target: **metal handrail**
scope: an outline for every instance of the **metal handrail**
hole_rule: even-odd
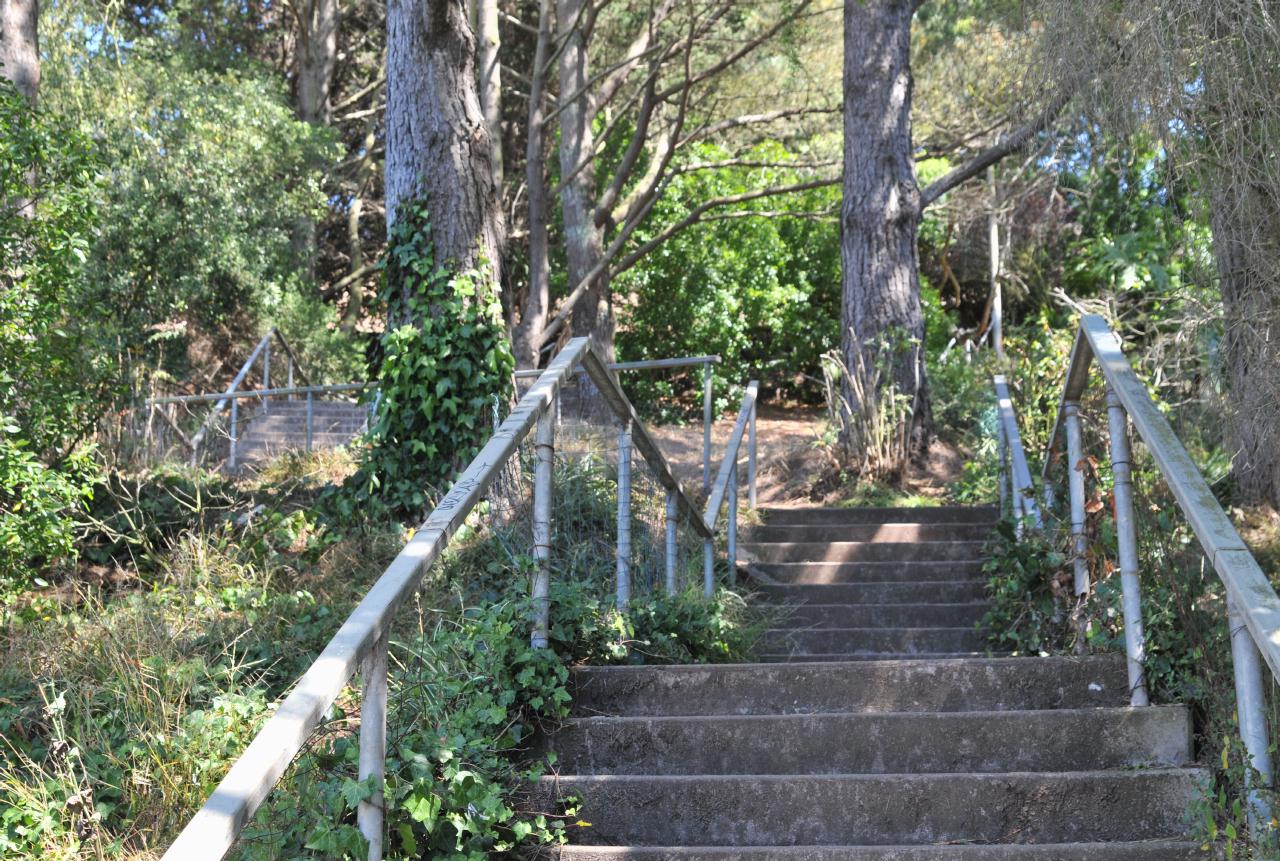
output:
[[[293,388],[295,369],[305,382],[310,383],[281,332],[275,327],[271,327],[259,341],[225,391],[219,396],[193,396],[217,401],[202,422],[198,431],[189,440],[191,466],[195,466],[198,460],[200,447],[213,423],[230,402],[234,405],[234,396],[254,365],[261,355],[263,363],[263,389],[270,389],[270,344],[273,338],[279,342],[287,357],[287,375],[288,387]],[[153,409],[157,403],[174,402],[161,399],[148,400],[148,409]]]
[[[673,536],[677,512],[683,511],[694,530],[708,542],[714,536],[617,383],[586,337],[571,340],[521,399],[410,540],[375,583],[210,796],[163,856],[166,861],[214,861],[223,857],[358,669],[362,683],[359,780],[384,779],[388,628],[396,610],[410,596],[521,443],[536,428],[537,462],[535,469],[533,511],[534,557],[538,564],[532,588],[536,615],[531,639],[535,646],[546,646],[549,603],[551,474],[558,392],[567,379],[580,368],[585,370],[667,493],[667,588],[674,590]],[[382,808],[379,794],[360,805],[356,821],[370,843],[370,859],[381,858]],[[629,505],[621,479],[622,461],[632,448],[620,448],[619,512]],[[754,412],[755,383],[748,386]],[[736,458],[736,447],[732,445],[725,458]]]
[[[758,381],[749,381],[713,487],[702,520],[709,534],[714,534],[721,512],[727,501],[728,521],[726,532],[730,577],[736,577],[737,547],[737,518],[738,460],[744,433],[748,436],[748,480],[749,506],[754,509],[756,505],[756,405],[759,385]],[[704,538],[704,593],[709,596],[714,588],[714,547],[711,537]]]
[[[1226,589],[1238,717],[1242,737],[1252,765],[1267,787],[1275,778],[1268,743],[1261,659],[1269,666],[1274,677],[1280,680],[1280,599],[1193,461],[1126,358],[1120,340],[1101,317],[1088,314],[1081,319],[1068,368],[1062,401],[1046,450],[1045,477],[1060,436],[1067,437],[1072,539],[1076,568],[1077,597],[1089,591],[1087,570],[1083,571],[1085,492],[1079,409],[1088,382],[1090,365],[1096,362],[1106,382],[1114,498],[1131,703],[1137,707],[1148,704],[1128,424],[1132,424],[1154,460],[1207,557]],[[1250,820],[1256,826],[1267,821],[1270,813],[1258,787],[1248,787]]]
[[[996,395],[999,424],[1000,458],[1000,485],[1002,510],[1007,496],[1011,504],[1013,514],[1020,527],[1024,518],[1030,517],[1037,529],[1043,525],[1040,510],[1035,498],[1034,487],[1018,425],[1017,417],[1006,379],[1003,375],[995,375],[992,380]]]

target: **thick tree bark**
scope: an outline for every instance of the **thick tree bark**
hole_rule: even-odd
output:
[[[488,125],[491,147],[491,165],[495,185],[501,193],[504,175],[502,152],[501,109],[501,72],[498,0],[475,0],[479,97],[482,111]]]
[[[1255,189],[1247,191],[1243,200],[1236,189],[1215,189],[1211,203],[1211,224],[1224,313],[1225,335],[1223,342],[1232,412],[1229,428],[1229,443],[1235,451],[1232,465],[1236,499],[1245,504],[1264,503],[1280,506],[1280,287],[1265,274],[1274,270],[1275,255],[1280,254],[1280,245],[1271,234],[1257,226],[1280,223],[1280,213],[1265,204]]]
[[[559,158],[562,175],[567,176],[577,171],[563,186],[560,196],[564,227],[569,283],[578,284],[596,268],[604,256],[603,235],[595,220],[596,177],[592,161],[583,161],[595,149],[591,123],[595,111],[587,83],[590,77],[586,44],[587,0],[557,0],[557,25],[562,45],[559,60],[560,96],[569,101],[561,105]],[[597,275],[574,308],[571,328],[574,334],[589,336],[611,361],[614,353],[614,319],[610,286],[606,269]]]
[[[846,0],[844,18],[844,174],[842,220],[842,352],[847,368],[872,367],[888,358],[898,391],[913,398],[911,438],[916,450],[926,447],[931,424],[924,365],[924,321],[920,298],[916,241],[921,208],[912,150],[911,127],[912,81],[910,66],[910,30],[914,6],[911,0]],[[846,381],[844,395],[854,405],[856,397]]]
[[[312,0],[297,5],[298,23],[298,44],[295,54],[298,118],[311,123],[327,125],[332,117],[331,87],[337,56],[337,40],[339,16],[338,0]]]
[[[502,215],[490,163],[491,151],[488,129],[477,97],[474,42],[462,0],[392,0],[388,3],[385,192],[388,229],[394,224],[400,202],[424,196],[430,212],[432,239],[438,260],[454,274],[476,270],[497,290],[503,230]]]
[[[529,282],[519,321],[512,330],[513,350],[519,369],[537,368],[542,338],[550,308],[548,226],[549,219],[545,170],[546,162],[544,96],[547,60],[550,38],[551,0],[540,0],[538,31],[530,90],[526,147],[526,177],[528,192]]]
[[[37,100],[41,74],[38,43],[38,0],[0,0],[0,74],[12,82],[34,107]]]

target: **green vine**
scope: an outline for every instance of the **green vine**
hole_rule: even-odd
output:
[[[480,271],[450,274],[447,261],[437,260],[426,202],[420,198],[402,204],[383,263],[383,295],[392,321],[401,321],[384,333],[378,413],[371,431],[371,448],[358,478],[362,492],[380,498],[397,517],[419,517],[437,494],[468,463],[488,435],[495,399],[506,399],[515,363],[507,342],[497,290]]]

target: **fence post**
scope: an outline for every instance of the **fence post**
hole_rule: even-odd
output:
[[[738,483],[738,467],[735,454],[735,461],[731,467],[728,486],[727,541],[728,575],[730,587],[736,586],[737,572],[736,568],[737,558]]]
[[[387,636],[385,631],[374,643],[362,663],[362,689],[358,779],[363,782],[372,778],[376,788],[369,798],[359,803],[357,811],[357,823],[361,833],[369,843],[368,861],[381,861],[383,855],[384,799],[382,788],[385,777],[385,756],[388,678],[388,649]]]
[[[711,475],[711,441],[713,402],[713,372],[711,363],[706,363],[704,367],[703,394],[703,458],[702,485],[704,495],[710,495]]]
[[[1071,540],[1070,544],[1074,578],[1073,589],[1075,600],[1072,614],[1076,621],[1076,653],[1083,655],[1086,650],[1086,621],[1082,611],[1081,599],[1090,590],[1085,529],[1085,478],[1084,474],[1082,432],[1078,401],[1065,402],[1063,409],[1066,441],[1067,472],[1069,493]]]
[[[617,607],[620,611],[626,609],[629,604],[631,592],[631,575],[630,564],[631,542],[631,426],[629,421],[624,421],[618,440],[617,499]]]
[[[270,380],[270,367],[271,343],[269,339],[266,342],[263,357],[263,389],[270,389],[271,385]],[[269,414],[269,398],[263,398],[262,401],[263,406],[262,410],[264,415]]]
[[[1246,773],[1246,794],[1249,802],[1248,817],[1251,830],[1255,837],[1260,837],[1271,818],[1271,808],[1262,791],[1272,787],[1274,776],[1267,730],[1265,692],[1260,657],[1257,647],[1240,614],[1234,599],[1228,596],[1228,616],[1238,717],[1241,736],[1260,785],[1251,785],[1254,779],[1253,773]]]
[[[548,645],[551,532],[555,421],[557,396],[539,415],[536,432],[536,461],[534,483],[533,518],[533,553],[536,565],[532,587],[532,594],[535,616],[531,644],[535,648],[544,648]]]
[[[306,452],[311,452],[313,445],[314,400],[314,392],[308,391],[306,395],[305,437]]]
[[[237,455],[239,412],[239,399],[232,397],[231,404],[231,418],[229,432],[229,444],[228,465],[229,471],[235,471],[237,463]]]
[[[748,467],[747,471],[748,499],[749,508],[753,510],[757,507],[757,435],[756,430],[757,408],[756,404],[753,400],[749,422],[748,445]]]
[[[1131,455],[1127,424],[1127,415],[1118,397],[1112,388],[1108,387],[1107,396],[1117,537],[1119,556],[1126,649],[1132,706],[1149,706],[1149,700],[1145,675],[1145,647],[1142,618],[1135,517],[1133,499],[1131,471]]]
[[[714,542],[713,538],[709,537],[704,539],[703,546],[704,566],[704,597],[709,598],[714,594],[714,569],[715,555]]]
[[[294,362],[292,354],[287,354],[287,387],[290,389],[294,388]],[[297,397],[291,393],[287,399],[291,401]]]
[[[676,574],[678,549],[677,544],[678,509],[676,491],[669,489],[666,495],[666,521],[665,587],[668,595],[673,595],[677,592]]]

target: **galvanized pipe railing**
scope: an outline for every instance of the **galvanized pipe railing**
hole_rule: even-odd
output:
[[[630,522],[627,474],[632,450],[645,459],[667,494],[666,585],[675,590],[675,523],[681,514],[714,557],[715,525],[725,498],[735,496],[738,454],[747,420],[754,415],[757,384],[751,382],[722,466],[711,506],[704,514],[694,506],[608,368],[584,337],[571,340],[522,398],[405,547],[376,582],[229,771],[208,800],[165,853],[165,861],[216,861],[223,857],[358,670],[362,683],[358,777],[380,785],[384,777],[388,678],[388,629],[395,612],[413,593],[456,532],[530,433],[535,432],[536,459],[533,495],[533,551],[537,564],[530,588],[535,607],[530,640],[537,647],[547,646],[555,420],[560,388],[571,375],[583,368],[622,427],[618,489],[618,593],[620,606],[625,606],[626,533]],[[357,824],[369,843],[369,861],[381,860],[385,821],[381,792],[358,805]],[[731,533],[737,523],[732,501],[728,521]]]
[[[1226,590],[1239,728],[1252,766],[1263,786],[1247,786],[1250,821],[1256,829],[1269,820],[1270,811],[1261,790],[1273,786],[1274,773],[1267,730],[1262,670],[1264,660],[1275,678],[1280,679],[1280,599],[1193,461],[1125,357],[1120,340],[1098,315],[1082,317],[1066,375],[1062,400],[1048,444],[1042,475],[1046,500],[1051,500],[1049,472],[1056,448],[1066,438],[1071,538],[1077,596],[1085,594],[1089,588],[1084,536],[1086,492],[1079,412],[1082,398],[1089,383],[1091,365],[1096,363],[1106,384],[1108,420],[1127,662],[1132,706],[1149,704],[1131,464],[1130,425],[1145,445]]]
[[[997,401],[1000,450],[1000,484],[1002,508],[1007,504],[1011,505],[1013,515],[1021,530],[1024,518],[1029,518],[1037,528],[1042,527],[1042,518],[1035,496],[1033,483],[1018,425],[1016,414],[1004,375],[994,375],[993,380]]]
[[[723,508],[728,508],[726,536],[730,581],[736,580],[737,546],[737,521],[738,463],[745,433],[748,441],[748,499],[753,508],[756,498],[755,481],[756,442],[755,433],[756,406],[759,383],[751,380],[747,386],[733,430],[728,441],[715,484],[711,492],[703,518],[708,533],[704,539],[704,593],[709,597],[714,589],[714,551],[713,536]]]

